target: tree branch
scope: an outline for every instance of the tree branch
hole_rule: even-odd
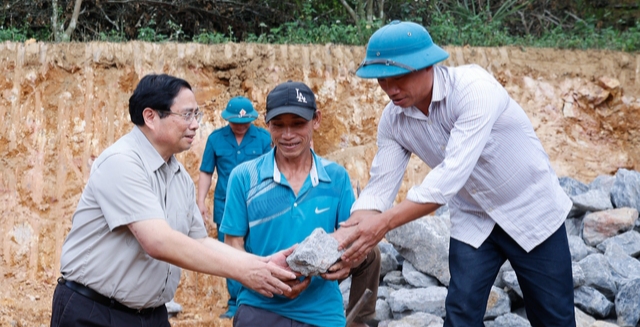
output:
[[[64,32],[62,36],[63,40],[65,41],[69,41],[72,33],[75,30],[82,2],[82,0],[75,0],[75,3],[73,13],[69,24],[67,28]]]
[[[346,1],[347,0],[340,0],[340,2],[345,8],[352,18],[357,25],[358,22],[358,17],[356,13],[349,5]]]

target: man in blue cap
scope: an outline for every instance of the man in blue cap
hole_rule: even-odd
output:
[[[315,96],[310,88],[303,83],[289,81],[278,85],[267,95],[265,120],[273,141],[274,149],[260,158],[243,163],[233,170],[229,179],[226,208],[221,227],[226,243],[238,249],[255,254],[273,253],[286,249],[302,241],[317,228],[322,228],[328,233],[332,233],[349,217],[351,207],[355,198],[350,179],[344,167],[316,155],[311,146],[314,131],[320,127],[321,113],[316,106]],[[338,262],[319,276],[309,276],[291,285],[292,291],[276,297],[268,298],[245,287],[241,288],[238,297],[238,309],[233,323],[235,327],[269,326],[274,327],[328,327],[345,326],[346,321],[343,308],[343,301],[337,281],[352,275],[352,283],[347,314],[354,310],[355,304],[368,287],[372,291],[372,295],[360,311],[354,314],[354,321],[349,327],[366,326],[366,321],[374,317],[380,269],[380,252],[375,246],[358,262]]]
[[[203,218],[207,224],[209,221],[204,217],[209,217],[205,201],[206,197],[211,185],[213,172],[217,170],[217,181],[214,194],[213,222],[215,222],[219,240],[224,243],[224,234],[220,232],[220,226],[224,212],[227,186],[229,175],[236,166],[245,161],[256,158],[267,152],[271,149],[271,139],[269,133],[264,129],[250,123],[259,117],[250,100],[245,97],[239,96],[231,99],[222,113],[222,117],[230,123],[226,126],[213,131],[208,137],[200,168],[198,187],[197,204]],[[230,296],[228,303],[228,310],[220,317],[227,318],[233,317],[237,308],[235,303],[240,284],[233,280],[227,279],[227,286]]]
[[[564,221],[573,204],[560,186],[556,175],[527,115],[493,76],[477,65],[456,67],[434,66],[448,57],[448,53],[434,43],[426,29],[415,23],[394,21],[375,32],[369,40],[365,58],[356,73],[359,77],[376,79],[391,101],[383,111],[378,127],[377,152],[370,171],[371,178],[351,210],[351,216],[340,231],[346,234],[340,247],[348,248],[343,257],[347,262],[361,257],[381,240],[389,230],[424,216],[448,203],[451,214],[451,231],[449,261],[451,277],[446,303],[446,316],[444,326],[482,326],[489,292],[502,264],[508,259],[517,275],[523,293],[527,317],[533,326],[575,326],[571,261]],[[400,187],[405,169],[412,153],[417,155],[432,169],[421,184],[411,188],[405,200],[394,206],[393,202]]]

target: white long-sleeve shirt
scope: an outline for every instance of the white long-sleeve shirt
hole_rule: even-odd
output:
[[[477,248],[486,240],[496,223],[502,228],[526,251],[530,251],[558,229],[565,219],[572,205],[571,201],[561,188],[548,158],[525,113],[494,77],[476,64],[458,67],[434,66],[434,78],[431,104],[428,117],[415,107],[402,108],[390,102],[384,110],[378,128],[378,151],[372,163],[369,182],[352,208],[352,212],[358,210],[372,210],[385,211],[391,207],[401,184],[411,153],[414,153],[432,169],[420,185],[413,186],[407,194],[407,200],[418,203],[448,204],[451,215],[451,237]]]

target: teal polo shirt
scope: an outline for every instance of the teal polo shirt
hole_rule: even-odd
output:
[[[264,129],[251,124],[244,137],[240,145],[237,144],[234,134],[229,125],[213,131],[208,137],[200,168],[200,171],[211,174],[216,170],[218,176],[214,193],[214,199],[220,201],[225,201],[227,186],[229,175],[236,166],[241,163],[258,157],[271,149],[271,138],[269,133]],[[223,218],[219,217],[217,221]]]
[[[350,209],[355,199],[350,179],[344,167],[315,155],[312,150],[313,160],[311,171],[296,197],[286,179],[277,168],[274,155],[276,150],[272,148],[270,152],[259,158],[241,164],[232,171],[229,182],[224,216],[220,230],[224,234],[245,237],[245,251],[262,256],[267,256],[301,242],[316,228],[321,227],[328,233],[334,232],[340,222],[348,220],[350,214]],[[296,298],[292,300],[282,296],[267,298],[252,290],[242,287],[237,300],[238,306],[243,304],[264,309],[288,318],[311,325],[332,327],[345,325],[342,297],[337,281],[327,281],[318,276],[314,276],[308,288]]]

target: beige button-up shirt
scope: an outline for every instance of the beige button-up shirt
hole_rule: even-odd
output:
[[[85,285],[102,294],[135,309],[155,307],[172,300],[180,279],[180,268],[152,258],[143,249],[126,225],[148,219],[165,219],[172,228],[193,238],[205,238],[207,234],[196,201],[194,183],[183,166],[173,157],[166,163],[137,126],[133,130],[104,151],[93,164],[90,176],[73,217],[72,227],[63,245],[61,259],[61,272],[64,278]]]

